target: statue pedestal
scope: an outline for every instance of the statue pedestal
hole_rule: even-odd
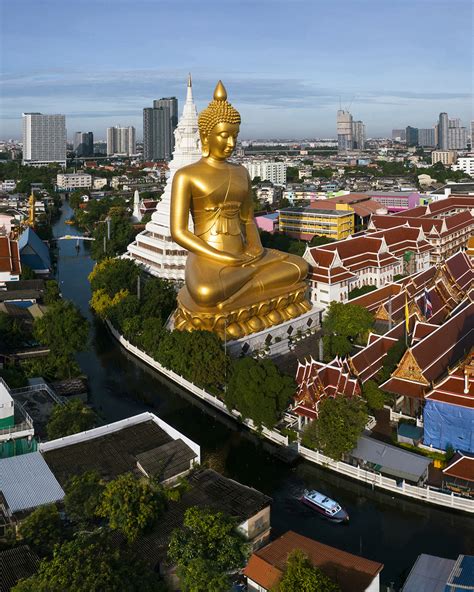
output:
[[[226,346],[227,352],[233,357],[239,357],[242,355],[252,355],[258,352],[264,357],[274,357],[286,353],[290,348],[292,341],[300,339],[309,332],[313,332],[321,327],[321,319],[324,309],[323,307],[314,306],[310,310],[299,316],[258,332],[249,335],[237,340],[227,341]]]
[[[196,305],[185,286],[180,291],[178,295],[178,307],[174,315],[174,328],[181,331],[204,330],[216,333],[223,341],[240,340],[247,336],[261,333],[268,329],[275,327],[297,318],[311,310],[311,305],[305,298],[307,287],[306,282],[300,282],[294,286],[290,292],[281,294],[281,290],[265,293],[265,299],[256,302],[254,297],[249,297],[247,303],[244,298],[239,302],[240,306],[236,307],[231,303],[221,308],[205,309]]]

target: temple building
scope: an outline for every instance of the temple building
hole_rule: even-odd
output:
[[[403,273],[403,263],[401,259],[391,254],[383,236],[374,238],[364,236],[351,238],[319,247],[307,247],[303,258],[310,264],[310,272],[308,276],[312,303],[327,305],[332,301],[345,302],[349,301],[349,292],[354,289],[369,285],[380,287],[392,282],[395,276]]]
[[[422,229],[425,237],[433,248],[430,255],[431,264],[441,263],[460,249],[466,247],[469,239],[474,232],[474,196],[466,196],[458,195],[424,206],[420,206],[405,211],[396,215],[373,215],[368,226],[368,232],[383,231],[403,226]]]
[[[193,163],[201,158],[201,153],[197,113],[193,98],[191,77],[188,78],[187,95],[182,116],[175,131],[175,147],[172,160],[169,165],[169,175],[163,195],[152,216],[152,220],[146,224],[145,230],[138,234],[135,239],[128,247],[128,257],[133,259],[152,275],[180,283],[184,282],[184,274],[187,251],[173,241],[171,237],[170,223],[171,188],[174,175],[179,168]]]
[[[402,398],[401,409],[411,415],[415,415],[421,412],[425,397],[445,375],[447,369],[456,365],[462,360],[473,344],[474,322],[474,303],[468,298],[461,304],[443,324],[426,332],[426,336],[413,343],[408,348],[389,380],[382,384],[381,388]]]
[[[297,392],[294,398],[293,411],[298,417],[299,430],[305,424],[318,417],[319,404],[324,399],[330,397],[334,398],[337,396],[352,397],[361,395],[361,390],[357,379],[351,377],[349,369],[346,363],[336,358],[328,364],[316,361],[312,357],[303,363],[299,360],[296,374]]]

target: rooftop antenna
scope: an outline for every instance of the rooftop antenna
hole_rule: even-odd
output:
[[[347,109],[347,111],[350,111],[351,106],[356,96],[357,95],[354,95],[351,100]]]

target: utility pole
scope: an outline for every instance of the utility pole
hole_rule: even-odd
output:
[[[137,280],[137,297],[140,302],[141,296],[141,277],[142,276],[138,275]]]

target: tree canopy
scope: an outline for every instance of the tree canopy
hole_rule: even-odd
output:
[[[303,434],[302,441],[303,445],[320,451],[324,454],[336,460],[340,460],[343,454],[353,449],[356,445],[358,439],[362,433],[367,422],[368,418],[365,402],[359,398],[348,398],[340,396],[325,399],[320,403],[318,417],[307,426]]]
[[[97,420],[96,414],[88,407],[78,400],[73,400],[61,405],[56,405],[53,410],[47,424],[47,431],[48,439],[52,440],[93,428],[96,424]]]
[[[197,385],[216,393],[221,389],[225,381],[225,377],[230,375],[230,358],[224,351],[222,343],[216,334],[205,331],[175,331],[164,333],[159,343],[157,350],[157,360],[163,365]]]
[[[151,481],[144,479],[138,479],[130,473],[125,473],[107,484],[102,494],[101,499],[96,511],[97,515],[107,519],[111,528],[120,531],[131,542],[154,523],[163,512],[165,508],[165,498],[161,489]]]
[[[289,554],[284,574],[280,581],[272,590],[272,592],[340,592],[340,587],[327,576],[318,568],[313,566],[307,556],[301,550],[297,549]]]
[[[388,351],[384,359],[383,365],[378,377],[380,383],[384,382],[389,379],[392,373],[398,365],[405,352],[407,347],[404,339],[402,338],[397,341]]]
[[[252,358],[246,357],[234,362],[232,375],[224,395],[225,401],[229,409],[235,408],[241,413],[243,417],[252,419],[259,427],[264,426],[271,428],[275,425],[288,405],[296,390],[296,386],[293,378],[282,374],[271,360],[256,361]]]
[[[78,309],[73,303],[69,301],[60,300],[49,305],[46,312],[42,317],[38,317],[34,322],[33,332],[35,337],[40,343],[49,347],[52,354],[60,358],[68,358],[87,347],[89,332],[89,327],[87,322]]]
[[[89,471],[79,475],[73,476],[68,482],[65,489],[66,493],[64,500],[65,509],[69,518],[78,523],[83,524],[93,522],[104,490],[105,484],[98,473],[95,471]]]
[[[382,391],[380,390],[375,381],[369,379],[363,386],[363,395],[370,410],[379,410],[383,408],[385,402],[385,398]]]
[[[356,305],[332,301],[329,306],[323,319],[323,326],[325,357],[331,359],[337,355],[344,357],[351,352],[355,343],[363,343],[367,338],[368,333],[373,326],[374,320],[370,312],[363,307]]]
[[[159,582],[158,577],[137,558],[128,551],[121,550],[117,545],[112,543],[105,528],[91,533],[80,532],[70,541],[64,543],[55,549],[52,559],[42,561],[37,574],[25,580],[21,580],[12,590],[12,592],[99,592],[119,590],[129,592],[165,592],[163,584]]]
[[[209,590],[215,592],[223,592],[230,587],[226,575],[229,571],[242,567],[248,555],[248,548],[242,535],[236,531],[234,521],[223,513],[194,507],[186,509],[182,528],[173,531],[168,548],[168,557],[170,561],[178,566],[178,571],[183,589],[192,592],[205,592]],[[209,573],[209,580],[212,584],[209,588],[205,587],[205,573]]]
[[[21,522],[20,531],[20,535],[24,540],[40,557],[51,556],[55,546],[61,542],[63,534],[63,528],[58,510],[55,505],[45,505],[37,508]]]
[[[140,269],[132,260],[126,259],[114,259],[106,258],[96,264],[93,269],[88,278],[93,292],[102,289],[108,296],[112,298],[120,291],[125,290],[132,294],[136,294],[137,288],[137,279],[140,274]]]

